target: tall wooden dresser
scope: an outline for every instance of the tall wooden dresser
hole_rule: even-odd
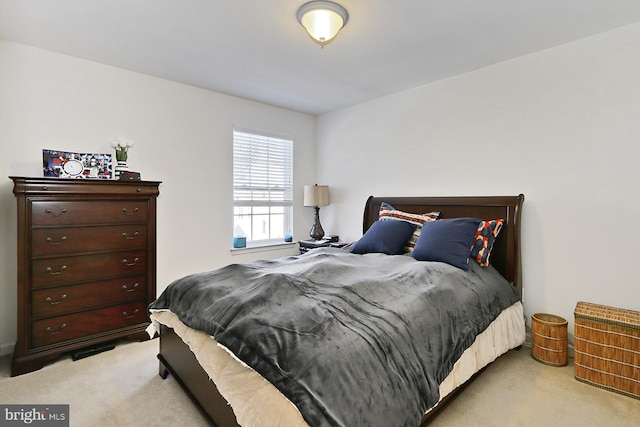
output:
[[[145,330],[149,323],[146,307],[156,298],[156,203],[160,182],[11,177],[17,202],[18,316],[18,333],[12,366],[12,377],[35,370],[64,353],[96,348],[121,338],[146,339]]]

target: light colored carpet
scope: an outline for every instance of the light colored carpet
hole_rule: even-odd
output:
[[[640,400],[635,399],[585,384],[576,380],[574,374],[573,360],[569,358],[569,365],[564,367],[549,366],[536,361],[532,358],[530,349],[524,348],[518,351],[511,351],[501,357],[488,367],[457,396],[433,422],[430,426],[439,427],[482,426],[487,427],[521,426],[526,427],[551,426],[549,427],[597,426],[636,427],[640,425]]]
[[[207,421],[193,405],[172,376],[163,381],[158,374],[158,362],[156,357],[159,339],[142,342],[127,342],[117,345],[115,349],[73,362],[69,356],[46,366],[40,370],[8,379],[10,367],[1,369],[3,376],[0,380],[0,401],[5,404],[70,404],[70,426],[87,427],[118,426],[208,426]]]
[[[70,404],[70,426],[208,426],[207,422],[171,376],[163,381],[158,375],[158,363],[156,358],[158,339],[139,343],[121,343],[113,350],[73,362],[70,358],[64,358],[37,371],[10,379],[10,357],[0,359],[0,403],[39,404]],[[530,357],[530,349],[510,352],[493,363],[434,419],[430,426],[439,427],[481,426],[486,427],[497,426],[637,426],[640,419],[640,401],[578,382],[574,378],[573,366],[551,367],[537,362]]]

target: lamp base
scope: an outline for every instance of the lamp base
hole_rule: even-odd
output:
[[[321,240],[324,236],[325,234],[319,219],[319,208],[317,205],[315,208],[315,216],[314,223],[310,231],[310,237],[315,240]]]

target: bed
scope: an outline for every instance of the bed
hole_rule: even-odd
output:
[[[392,425],[387,421],[377,424],[394,409],[400,413],[392,415],[399,425],[425,425],[444,404],[484,367],[509,350],[520,347],[525,338],[524,317],[521,301],[522,291],[520,221],[524,195],[514,196],[454,197],[369,197],[365,205],[363,221],[363,242],[381,223],[398,218],[380,217],[390,209],[405,214],[437,213],[437,224],[444,226],[446,220],[459,224],[470,218],[482,220],[481,224],[502,220],[488,259],[490,266],[480,267],[473,259],[464,273],[457,273],[458,268],[442,262],[418,261],[406,255],[388,255],[377,253],[353,254],[351,250],[321,249],[296,257],[230,266],[210,272],[191,275],[177,281],[150,308],[152,323],[149,333],[160,333],[160,376],[166,378],[170,372],[217,427],[251,426]],[[439,313],[440,308],[414,306],[413,301],[427,300],[422,294],[425,280],[419,275],[422,287],[412,288],[416,274],[422,275],[425,269],[445,282],[460,281],[474,293],[479,284],[466,284],[471,276],[490,283],[502,294],[472,299],[487,299],[487,308],[465,306],[453,314],[439,315],[441,324],[422,323]],[[331,315],[309,328],[299,326],[293,335],[290,324],[281,319],[263,332],[261,328],[278,307],[289,304],[288,294],[298,292],[308,300],[310,294],[323,307],[328,306],[326,293],[335,294],[340,302],[331,304]],[[389,304],[413,307],[409,314],[393,312],[393,322],[383,317],[379,294],[359,306],[364,282],[368,293],[377,276],[404,285],[402,295],[412,295],[410,300],[396,295]],[[186,295],[196,291],[195,278],[221,282],[239,268],[249,275],[265,278],[261,286],[251,285],[241,292],[243,304],[239,304],[234,292],[206,287],[206,292],[188,301]],[[230,298],[224,310],[232,320],[220,327],[224,319],[197,315],[181,306],[212,306]],[[341,285],[311,292],[297,281],[299,276],[312,277],[313,283],[338,277]],[[372,263],[367,277],[350,287],[352,271],[360,271],[365,260]],[[391,345],[369,335],[370,324],[392,339]],[[433,347],[435,355],[406,356],[415,347]],[[422,337],[421,331],[429,329],[459,334],[454,336]],[[334,324],[347,325],[338,337],[324,332]],[[316,303],[302,315],[315,319],[328,313],[318,312]],[[486,319],[465,320],[460,311],[470,318],[480,311],[492,311]],[[407,329],[412,340],[393,336],[397,329]],[[365,350],[344,345],[345,338],[354,346],[364,336]],[[240,318],[238,313],[250,297],[252,304]],[[321,345],[311,348],[309,342],[326,335]],[[392,409],[380,406],[381,399],[394,402]],[[265,302],[263,293],[273,294],[277,301]],[[438,366],[435,375],[426,370],[432,363]],[[396,292],[385,282],[385,293]],[[304,355],[297,361],[293,348]],[[355,360],[365,368],[357,373]],[[348,422],[349,410],[358,413]],[[431,223],[425,223],[424,229],[435,230]],[[375,363],[384,358],[382,371]],[[415,380],[420,374],[427,378],[424,382]],[[386,274],[388,265],[395,270],[391,275]],[[306,263],[312,271],[299,270]],[[443,294],[451,298],[452,291],[446,289]],[[428,304],[436,304],[428,293]],[[382,378],[383,384],[369,384]],[[323,384],[315,390],[315,382]]]

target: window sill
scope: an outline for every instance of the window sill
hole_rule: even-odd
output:
[[[269,243],[261,245],[256,245],[248,246],[244,248],[231,248],[230,250],[232,255],[240,255],[254,253],[264,252],[276,250],[281,250],[294,248],[297,244],[297,242],[283,242],[281,243]]]

